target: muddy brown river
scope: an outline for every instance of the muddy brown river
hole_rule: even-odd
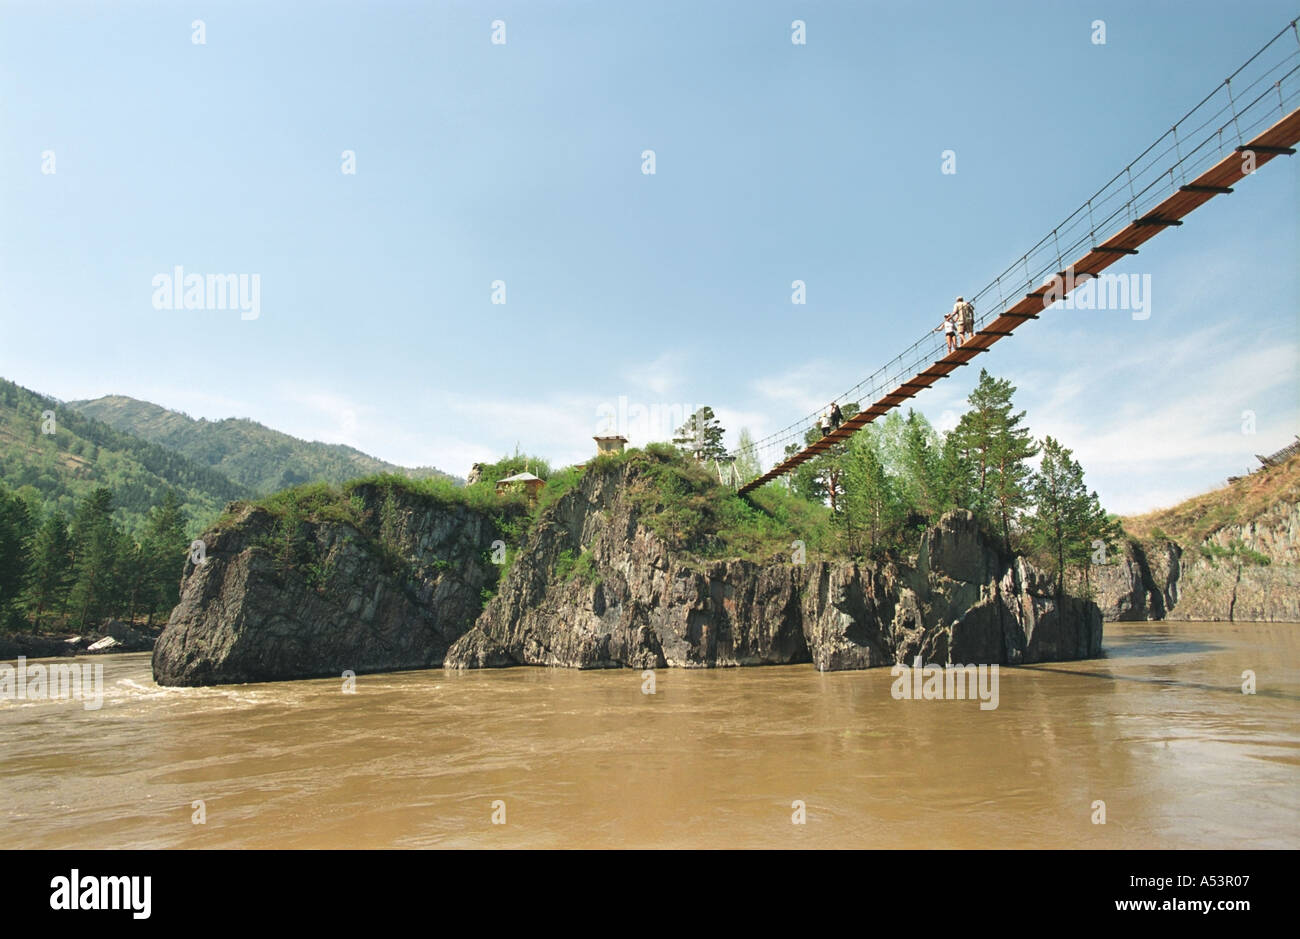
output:
[[[148,654],[77,659],[104,665],[102,707],[48,697],[0,699],[0,837],[8,848],[238,847],[242,848],[617,847],[1067,848],[1300,847],[1300,627],[1294,624],[1107,624],[1104,658],[1000,670],[997,709],[982,710],[976,700],[899,700],[889,669],[819,674],[811,666],[657,671],[654,694],[644,694],[642,672],[527,668],[461,673],[439,670],[360,676],[352,695],[335,679],[197,689],[165,689],[152,683]],[[1256,694],[1242,694],[1243,672],[1255,672]]]

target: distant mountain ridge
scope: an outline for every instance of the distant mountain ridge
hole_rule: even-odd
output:
[[[260,496],[308,481],[324,481],[336,484],[377,473],[394,473],[414,479],[433,477],[460,479],[435,467],[408,468],[388,463],[346,445],[302,440],[246,418],[228,418],[216,421],[194,418],[152,403],[116,394],[93,399],[68,402],[67,407],[116,429],[175,452]]]
[[[168,489],[178,492],[186,516],[196,524],[217,515],[227,502],[249,497],[251,490],[167,447],[146,441],[72,409],[62,402],[0,378],[0,482],[45,511],[57,509],[69,514],[98,486],[111,489],[119,518],[131,532],[139,528],[148,512],[161,503]]]

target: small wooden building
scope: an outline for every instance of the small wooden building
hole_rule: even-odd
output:
[[[530,498],[535,499],[545,484],[544,480],[529,472],[524,472],[499,480],[496,485],[496,492],[500,494],[511,491],[525,491]]]
[[[607,454],[622,454],[629,439],[621,435],[610,435],[608,436],[596,436],[593,438],[597,444],[598,450],[598,455]]]

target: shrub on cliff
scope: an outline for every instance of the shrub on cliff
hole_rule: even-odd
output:
[[[311,526],[323,524],[345,524],[359,533],[394,571],[403,565],[399,543],[401,514],[405,506],[466,506],[489,517],[507,540],[517,541],[527,523],[529,507],[526,497],[513,493],[498,495],[487,486],[459,486],[442,476],[419,479],[388,473],[357,479],[340,486],[321,482],[298,485],[253,502],[233,503],[213,527],[220,528],[233,524],[250,505],[270,515],[274,525],[256,543],[271,556],[279,573],[297,570],[324,577],[310,536]]]
[[[478,481],[465,488],[479,490],[495,491],[495,486],[498,481],[525,472],[529,472],[541,479],[545,480],[549,478],[552,472],[549,462],[535,455],[522,454],[516,451],[513,455],[507,456],[496,462],[482,465]]]
[[[810,552],[829,547],[833,539],[829,510],[796,497],[780,486],[765,487],[747,498],[720,483],[705,466],[668,444],[650,444],[643,450],[630,450],[621,455],[604,455],[587,464],[586,473],[609,472],[628,465],[629,496],[642,522],[675,550],[703,559],[727,557],[765,559],[777,553],[790,553],[794,542],[801,541]],[[577,482],[565,481],[560,485],[569,487]]]

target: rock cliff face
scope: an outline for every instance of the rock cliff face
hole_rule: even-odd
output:
[[[445,664],[461,669],[526,664],[590,668],[703,667],[811,662],[820,669],[857,669],[908,661],[1010,664],[1094,656],[1101,650],[1101,613],[1093,603],[1054,596],[1045,579],[1020,559],[1004,558],[982,538],[970,513],[951,513],[924,537],[915,569],[897,564],[795,563],[781,556],[764,563],[736,560],[694,563],[670,553],[621,494],[636,483],[634,465],[584,477],[578,487],[549,508],[520,550],[507,579],[473,628],[450,648]],[[565,557],[579,560],[567,577]]]
[[[1093,569],[1093,586],[1104,617],[1109,620],[1267,621],[1300,622],[1300,504],[1282,499],[1249,523],[1221,526],[1199,545],[1181,546],[1164,539],[1125,543],[1123,556],[1114,563]],[[1213,556],[1214,551],[1227,552],[1235,543],[1270,560],[1266,565],[1247,558]]]
[[[695,561],[669,548],[640,518],[628,491],[639,483],[637,464],[630,462],[585,474],[576,487],[542,512],[485,610],[480,594],[498,578],[488,552],[500,534],[490,517],[466,507],[392,498],[365,486],[355,492],[361,520],[287,523],[261,508],[246,507],[233,521],[205,535],[207,560],[186,568],[179,602],[154,650],[154,679],[164,685],[200,685],[314,677],[445,665],[469,668],[531,664],[585,668],[708,667],[809,662],[825,670],[866,668],[922,658],[926,663],[1012,664],[1098,655],[1103,624],[1096,604],[1054,594],[1045,578],[1020,559],[1003,557],[981,534],[969,513],[950,514],[924,536],[916,564],[795,563],[782,555],[761,563],[743,560]],[[299,563],[283,562],[290,544]]]
[[[1183,552],[1181,603],[1171,617],[1188,620],[1215,620],[1300,622],[1300,502],[1279,501],[1247,523],[1226,526],[1213,533],[1203,544],[1212,548],[1227,549],[1235,542],[1269,559],[1270,564],[1240,563],[1231,558],[1207,557],[1200,549]]]
[[[1122,554],[1110,563],[1093,567],[1091,574],[1091,586],[1106,621],[1135,621],[1163,619],[1178,602],[1181,548],[1172,541],[1163,540],[1145,546],[1135,541],[1128,541],[1123,544]]]
[[[367,521],[358,527],[344,522],[300,523],[293,532],[296,553],[310,562],[291,566],[279,562],[287,532],[266,510],[248,507],[230,525],[205,535],[206,558],[199,566],[186,562],[179,601],[154,649],[153,672],[158,684],[186,686],[318,677],[434,666],[441,664],[450,645],[470,627],[482,607],[481,590],[495,582],[498,570],[489,560],[490,545],[499,535],[489,517],[461,505],[439,506],[396,498],[389,506],[389,530],[381,535],[379,519],[386,496],[378,487],[360,487],[355,493]]]

